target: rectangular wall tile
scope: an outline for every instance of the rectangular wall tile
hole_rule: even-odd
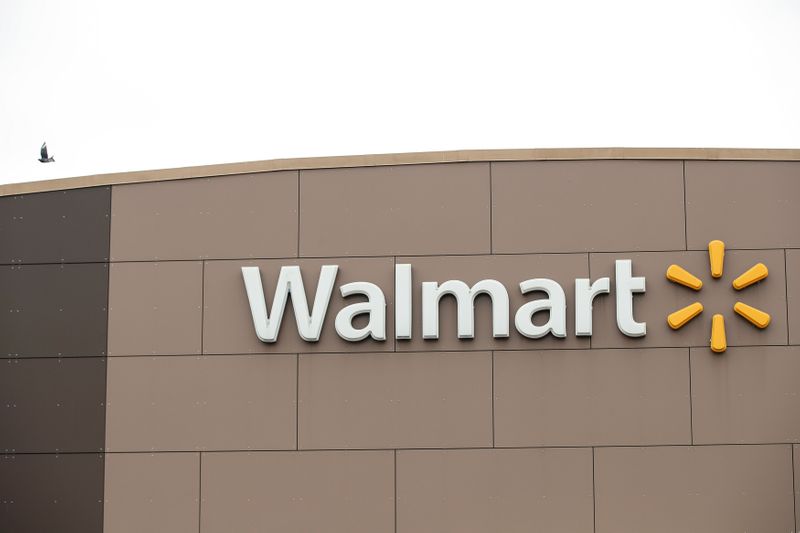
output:
[[[101,452],[104,448],[105,403],[106,389],[106,358],[93,357],[89,358],[64,358],[8,359],[0,362],[0,453],[42,452]]]
[[[286,353],[309,352],[369,352],[393,350],[394,322],[393,308],[394,276],[393,258],[330,258],[320,259],[244,261],[208,261],[205,266],[204,353]],[[322,265],[338,265],[339,269],[319,342],[306,342],[299,336],[291,299],[287,303],[277,343],[263,343],[256,336],[241,271],[242,266],[259,266],[268,309],[270,313],[281,266],[300,266],[310,312],[313,304]],[[337,335],[334,322],[336,315],[343,307],[363,300],[357,296],[344,299],[338,290],[341,285],[356,281],[366,281],[378,285],[383,292],[386,302],[386,341],[365,340],[358,342],[347,342]]]
[[[87,264],[0,266],[0,357],[100,356],[106,353],[108,270],[106,264]]]
[[[209,453],[202,455],[202,506],[201,529],[203,533],[280,531],[285,533],[319,531],[330,533],[389,533],[394,531],[394,456],[392,451],[344,451],[340,452],[275,452]]]
[[[725,533],[740,531],[763,533],[784,533],[794,529],[793,511],[791,451],[789,446],[713,446],[622,448],[600,448],[595,450],[595,473],[596,533],[678,532]]]
[[[592,340],[592,347],[608,347],[709,346],[712,316],[718,313],[724,316],[728,346],[743,345],[785,345],[787,341],[786,317],[785,269],[783,250],[728,250],[725,255],[723,278],[713,279],[710,274],[708,252],[695,252],[590,254],[592,280],[605,276],[611,276],[611,294],[600,296],[594,301],[594,333]],[[634,316],[637,321],[648,323],[646,337],[628,338],[617,329],[614,278],[614,262],[618,259],[632,259],[633,276],[646,276],[646,293],[634,295]],[[742,301],[769,313],[772,318],[770,325],[761,331],[732,311],[736,301]],[[769,268],[769,278],[738,292],[732,288],[732,280],[760,261]],[[702,280],[705,285],[697,292],[666,280],[666,270],[672,264],[680,265]],[[667,315],[696,301],[703,303],[704,311],[680,330],[672,330],[667,323]]]
[[[523,295],[519,287],[520,282],[533,278],[550,278],[560,283],[565,292],[568,305],[574,300],[574,278],[588,276],[588,260],[586,254],[544,254],[532,255],[453,256],[449,257],[397,257],[397,264],[407,263],[412,265],[413,293],[413,328],[411,340],[397,340],[397,351],[536,349],[557,348],[589,348],[589,338],[577,338],[574,334],[574,313],[567,312],[567,338],[557,338],[551,335],[538,339],[526,338],[517,332],[513,323],[517,309],[525,303],[546,296],[540,292]],[[492,338],[492,305],[488,295],[477,296],[474,307],[475,339],[457,339],[457,307],[455,298],[451,296],[443,297],[439,306],[440,335],[438,340],[426,340],[422,338],[422,281],[444,282],[453,279],[462,280],[470,286],[486,278],[498,280],[505,285],[509,298],[509,338]],[[547,319],[536,316],[536,323],[541,324]]]
[[[88,454],[60,454],[0,455],[0,531],[12,533],[33,533],[48,532],[71,533],[103,533],[103,454],[92,453]]]
[[[484,253],[490,251],[490,199],[488,162],[471,164],[443,164],[357,168],[300,171],[301,202],[300,235],[300,256],[315,256]]]
[[[497,446],[571,446],[658,444],[690,444],[689,366],[688,349],[646,349],[642,350],[569,350],[495,353],[494,381],[495,407],[495,441]]]
[[[722,357],[704,349],[692,349],[692,389],[694,440],[697,444],[716,443],[761,443],[800,442],[800,347],[757,347],[729,348]]]
[[[130,533],[151,532],[198,533],[199,527],[200,453],[125,453],[121,454],[105,454],[104,531],[110,533]]]
[[[794,444],[793,449],[793,457],[794,479],[795,503],[795,525],[800,524],[800,446]]]
[[[111,356],[124,355],[199,354],[201,350],[203,262],[176,262],[134,263],[115,263],[111,265],[110,272],[108,334],[108,349]]]
[[[379,448],[492,446],[491,353],[476,353],[342,354],[301,355],[299,367],[299,448]]]
[[[800,250],[786,250],[787,285],[789,332],[789,340],[790,344],[800,344]]]
[[[113,261],[270,257],[292,257],[297,255],[297,221],[298,175],[296,171],[264,173],[189,179],[115,186],[113,190],[113,206],[111,244],[111,256]]]
[[[108,394],[106,444],[108,451],[282,449],[295,449],[296,424],[296,355],[275,355],[270,357],[236,356],[165,357],[127,357],[110,359],[108,371]]]
[[[734,161],[686,161],[686,188],[687,234],[690,249],[704,249],[709,241],[715,239],[723,240],[730,248],[779,248],[800,246],[800,234],[797,230],[800,225],[800,162]]]
[[[0,197],[0,264],[100,262],[108,261],[111,188],[106,186],[88,188]]]
[[[668,250],[685,249],[682,161],[540,161],[492,163],[493,203],[493,248],[496,253]]]
[[[588,449],[511,449],[507,450],[426,450],[397,452],[397,533],[454,532],[464,533],[493,531],[537,533],[560,531],[574,533],[592,533],[592,451]]]

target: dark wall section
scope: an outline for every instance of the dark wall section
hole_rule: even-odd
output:
[[[110,207],[111,192],[110,187],[91,188],[4,197],[0,197],[0,264],[39,263],[107,262],[109,253]]]
[[[0,531],[29,532],[51,531],[70,532],[102,532],[105,420],[108,272],[110,221],[110,188],[102,187],[0,198],[0,390],[0,464]]]

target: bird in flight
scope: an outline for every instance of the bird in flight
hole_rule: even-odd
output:
[[[47,163],[55,161],[53,156],[48,157],[48,153],[47,149],[46,142],[44,142],[41,147],[40,152],[40,157],[38,160],[43,163]]]

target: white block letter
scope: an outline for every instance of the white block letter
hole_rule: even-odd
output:
[[[632,277],[632,264],[631,260],[616,260],[615,265],[615,269],[616,313],[617,324],[620,331],[630,337],[638,337],[646,335],[646,323],[642,323],[636,322],[633,316],[633,293],[645,293],[645,277]]]
[[[241,267],[256,334],[262,342],[271,343],[276,342],[287,300],[290,294],[296,320],[298,332],[301,338],[310,342],[318,341],[338,270],[338,265],[323,265],[321,270],[312,312],[309,313],[301,272],[299,266],[287,266],[281,268],[271,311],[267,313],[266,297],[263,289],[259,267]]]
[[[507,292],[504,286],[498,281],[489,279],[480,281],[471,288],[461,280],[449,280],[440,285],[435,282],[422,282],[423,339],[439,339],[439,300],[446,295],[453,295],[457,302],[457,318],[458,338],[465,339],[474,338],[474,299],[481,294],[487,294],[491,297],[493,313],[493,337],[509,337],[509,301]]]
[[[345,297],[356,294],[367,295],[368,301],[351,304],[340,310],[335,319],[335,328],[340,337],[348,341],[360,341],[369,336],[376,340],[386,340],[386,307],[384,294],[377,285],[366,282],[355,282],[346,284],[340,287],[341,295]],[[363,328],[358,329],[353,327],[352,322],[353,318],[362,314],[369,314],[369,323]]]
[[[534,291],[542,291],[548,294],[548,298],[531,301],[520,307],[515,316],[515,325],[519,333],[529,338],[540,338],[551,332],[556,337],[562,338],[566,336],[566,298],[562,287],[555,281],[548,279],[530,279],[520,283],[520,289],[523,294]],[[546,324],[538,326],[533,323],[533,314],[545,310],[549,310],[549,318]]]
[[[575,280],[575,327],[577,336],[591,336],[593,323],[592,316],[592,303],[595,297],[599,294],[605,294],[610,292],[610,280],[607,276],[597,280],[590,285],[590,280],[587,278],[580,278]]]
[[[395,335],[396,339],[411,339],[412,335],[412,270],[410,264],[397,264],[395,267]]]

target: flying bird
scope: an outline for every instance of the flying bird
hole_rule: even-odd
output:
[[[44,142],[41,147],[40,152],[41,157],[38,160],[43,163],[47,163],[55,161],[53,156],[48,157],[48,153],[47,149],[46,142]]]

